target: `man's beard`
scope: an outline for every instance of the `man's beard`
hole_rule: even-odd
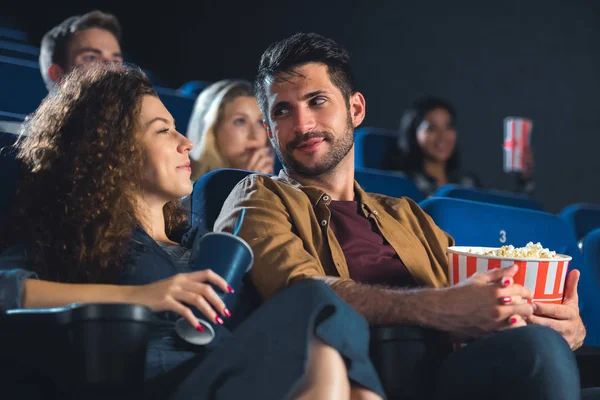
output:
[[[330,172],[341,162],[350,151],[354,143],[354,128],[350,114],[348,112],[347,117],[346,131],[341,135],[334,136],[331,132],[312,132],[299,135],[293,140],[287,144],[284,153],[279,146],[274,146],[278,157],[286,169],[304,177],[313,178]],[[323,142],[329,143],[330,149],[322,158],[318,163],[310,167],[305,165],[301,162],[294,158],[293,153],[298,146],[307,141],[316,138],[323,138]]]

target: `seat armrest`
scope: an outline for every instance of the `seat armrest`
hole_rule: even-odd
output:
[[[409,325],[400,325],[396,326],[371,326],[370,331],[370,357],[377,371],[388,398],[408,398],[412,399],[429,398],[432,385],[430,380],[435,374],[440,362],[451,350],[451,344],[446,334],[435,330]]]
[[[590,387],[600,387],[600,376],[597,371],[600,371],[600,347],[592,346],[584,346],[575,351],[575,354],[580,373],[581,385],[583,388]]]
[[[147,307],[134,304],[74,304],[57,308],[9,310],[0,316],[0,362],[4,365],[17,365],[22,368],[36,370],[40,375],[50,377],[60,391],[65,393],[95,391],[100,392],[118,390],[130,393],[141,390],[144,379],[144,367],[152,315],[152,311]]]

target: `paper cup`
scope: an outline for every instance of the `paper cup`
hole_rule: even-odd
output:
[[[211,284],[219,296],[230,310],[234,310],[243,284],[243,278],[253,265],[253,254],[251,248],[243,239],[226,232],[212,232],[199,237],[193,244],[190,260],[194,262],[190,268],[195,271],[210,269],[223,278],[234,290],[233,294],[225,292]],[[175,329],[177,333],[181,338],[189,343],[197,345],[204,345],[209,343],[215,338],[215,323],[206,321],[206,317],[194,307],[190,307],[193,313],[200,319],[200,323],[204,328],[204,332],[200,332],[190,325],[186,319],[182,318],[177,321]],[[216,310],[219,315],[222,310]]]
[[[514,282],[530,289],[533,294],[533,300],[528,301],[558,304],[562,303],[564,286],[569,263],[572,257],[559,254],[557,258],[547,259],[512,258],[474,254],[474,252],[488,252],[497,248],[468,246],[454,246],[448,248],[449,268],[449,276],[451,284],[457,284],[471,277],[476,273],[483,272],[498,268],[506,268],[516,264],[520,269],[513,278]]]
[[[530,119],[519,117],[506,117],[504,120],[504,172],[522,172],[524,167],[523,158],[523,154],[526,148],[530,148],[531,144],[531,135],[533,124]]]

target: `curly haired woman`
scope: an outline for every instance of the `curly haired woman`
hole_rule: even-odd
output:
[[[193,144],[177,131],[172,118],[142,72],[134,67],[98,64],[75,69],[63,82],[56,93],[47,98],[26,125],[27,136],[17,143],[19,157],[24,167],[24,176],[15,202],[14,221],[5,231],[4,242],[12,246],[0,256],[0,309],[60,306],[76,302],[117,302],[142,304],[152,308],[155,318],[146,363],[147,384],[157,398],[218,398],[303,399],[382,398],[382,388],[368,357],[368,332],[366,322],[322,283],[314,281],[302,283],[284,291],[258,309],[232,332],[220,323],[231,314],[210,284],[225,292],[229,291],[228,283],[209,270],[193,271],[189,268],[189,243],[197,232],[191,231],[182,236],[187,228],[185,213],[177,201],[192,191],[189,154]],[[217,326],[215,339],[207,346],[192,346],[179,339],[174,330],[175,321],[182,316],[195,327],[199,326],[198,318],[190,309],[194,307]]]

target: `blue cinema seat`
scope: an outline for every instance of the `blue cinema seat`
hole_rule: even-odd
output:
[[[584,239],[588,233],[597,228],[600,228],[600,205],[581,203],[573,204],[566,207],[560,212],[560,216],[570,227],[578,241]]]
[[[585,345],[600,346],[600,316],[596,310],[600,310],[600,280],[595,271],[590,270],[584,261],[573,236],[569,228],[561,218],[552,214],[535,210],[498,205],[458,199],[432,197],[420,203],[421,207],[430,215],[438,226],[454,238],[457,245],[472,246],[498,247],[511,244],[517,247],[525,246],[529,242],[540,242],[545,247],[560,253],[569,255],[573,258],[568,269],[578,269],[582,273],[579,285],[580,313],[588,330]]]
[[[441,186],[431,197],[445,197],[462,199],[494,204],[537,210],[543,210],[542,205],[538,202],[523,194],[489,189],[482,189],[466,187],[454,184]]]
[[[161,100],[167,109],[171,114],[175,120],[177,131],[185,135],[187,131],[187,126],[193,110],[194,102],[195,100],[178,95],[176,90],[162,87],[155,86],[155,89]]]
[[[384,164],[385,158],[390,150],[397,148],[397,133],[393,131],[381,128],[365,127],[356,129],[354,142],[355,146],[355,168],[360,169],[373,169],[384,170]]]
[[[27,115],[35,111],[47,94],[47,90],[43,82],[40,72],[38,63],[34,61],[19,59],[0,55],[0,84],[2,88],[2,94],[0,97],[0,110],[11,113]]]
[[[206,174],[195,182],[193,192],[191,196],[191,222],[193,226],[198,225],[203,232],[211,232],[215,222],[222,208],[224,202],[237,183],[253,172],[244,170],[232,169],[217,169]]]
[[[398,198],[401,197],[408,197],[417,202],[422,201],[425,197],[423,193],[418,189],[414,182],[401,173],[369,169],[357,169],[355,172],[355,179],[366,192],[376,193]]]

